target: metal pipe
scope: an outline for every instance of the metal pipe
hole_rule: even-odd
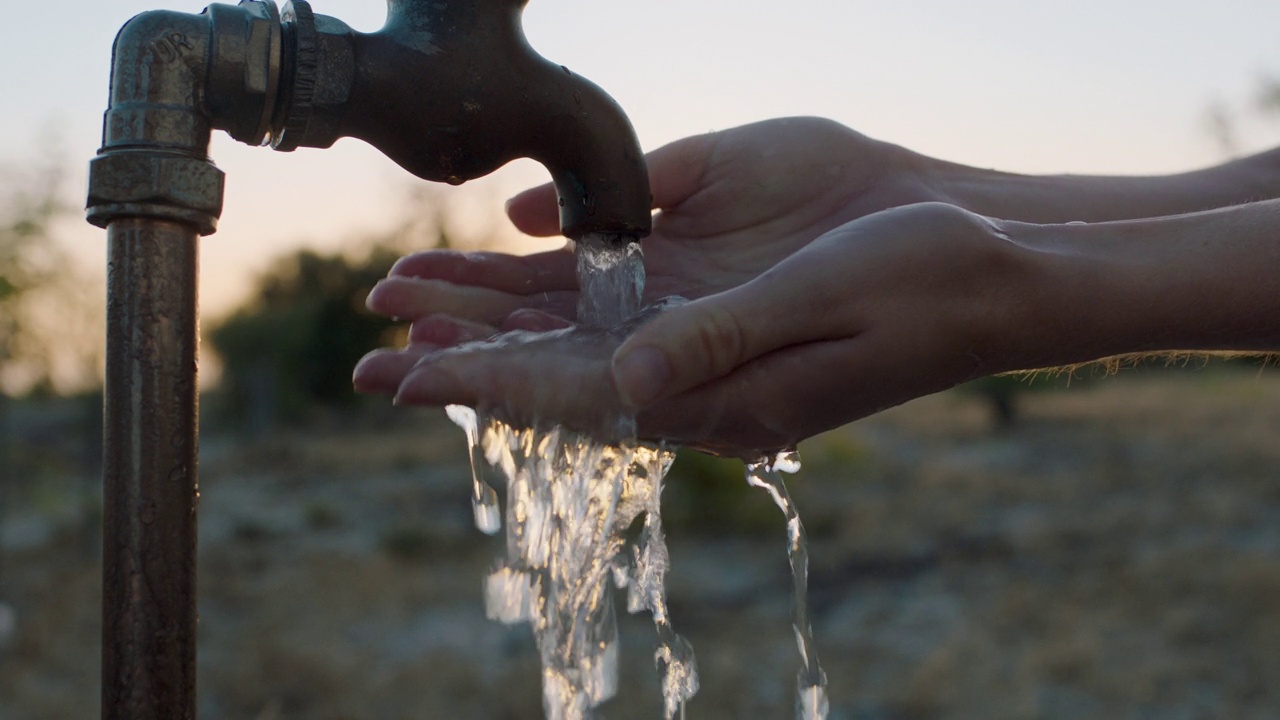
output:
[[[114,48],[110,106],[104,120],[103,148],[90,166],[88,220],[108,229],[107,370],[105,374],[103,600],[101,716],[106,720],[190,720],[196,717],[196,510],[198,495],[197,340],[197,236],[214,232],[222,201],[222,174],[207,159],[211,119],[197,108],[211,35],[206,17],[155,11],[134,18],[118,34]]]
[[[300,146],[327,147],[344,134],[365,139],[419,177],[456,184],[485,174],[518,157],[531,157],[548,167],[560,194],[562,231],[576,240],[589,232],[640,238],[650,231],[650,201],[647,174],[634,132],[620,108],[598,87],[529,49],[519,23],[526,0],[388,0],[388,24],[378,33],[361,34],[295,0],[280,13],[272,1],[244,0],[237,6],[211,4],[201,16],[154,10],[131,19],[117,35],[102,147],[90,166],[87,218],[107,231],[109,250],[104,455],[104,548],[102,716],[105,720],[185,720],[195,718],[197,437],[197,238],[214,233],[223,199],[223,175],[208,159],[210,133],[217,128],[244,142],[290,150]]]
[[[638,141],[624,112],[601,88],[567,68],[544,59],[527,44],[519,18],[527,0],[440,3],[423,0],[389,0],[388,22],[378,33],[351,35],[356,59],[350,106],[344,122],[345,133],[366,140],[418,177],[456,184],[488,173],[515,158],[530,157],[548,168],[559,194],[561,233],[576,240],[591,232],[638,238],[649,234],[651,201],[648,179]]]
[[[197,344],[197,230],[183,223],[145,218],[116,220],[109,227],[108,303],[105,411],[111,421],[105,425],[102,715],[103,719],[162,720],[195,718],[196,594],[197,420],[198,403],[195,371]]]
[[[335,18],[312,14],[308,3],[296,0],[285,6],[289,52],[284,65],[298,80],[284,90],[282,123],[273,143],[281,151],[301,146],[327,147],[343,135],[364,139],[420,179],[457,184],[478,178],[517,158],[530,157],[548,168],[559,194],[561,231],[573,240],[597,232],[635,238],[647,236],[651,227],[649,182],[638,140],[623,110],[602,89],[566,67],[547,61],[529,46],[520,23],[526,0],[481,0],[442,2],[435,0],[389,0],[386,26],[374,33],[357,33]]]

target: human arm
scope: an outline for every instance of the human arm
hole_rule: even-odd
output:
[[[514,419],[554,418],[591,430],[591,403],[604,402],[637,413],[639,433],[738,455],[788,446],[818,432],[970,379],[999,372],[1083,362],[1113,355],[1168,350],[1280,350],[1280,200],[1182,216],[1090,225],[1041,225],[987,219],[952,206],[930,203],[892,209],[857,220],[826,234],[746,283],[663,313],[630,336],[616,351],[562,354],[554,347],[544,354],[499,353],[483,347],[436,353],[398,366],[387,354],[362,363],[366,389],[397,392],[400,402],[427,404],[461,403],[497,407]],[[631,366],[628,359],[646,348],[651,361]],[[598,391],[584,398],[583,386]]]
[[[1058,175],[1024,175],[961,165],[904,151],[904,163],[939,199],[987,216],[1038,223],[1099,222],[1183,214],[1280,197],[1280,147],[1202,169],[1166,175],[1123,176]]]
[[[1010,174],[938,160],[863,135],[831,121],[815,118],[783,118],[686,138],[648,154],[655,209],[654,233],[644,240],[648,301],[673,294],[696,298],[744,283],[822,234],[851,221],[888,208],[929,201],[947,202],[986,216],[1040,223],[1079,221],[1096,222],[1192,212],[1280,196],[1280,149],[1201,170],[1167,176],[1035,176]],[[410,319],[445,316],[498,329],[516,310],[535,309],[573,320],[578,289],[572,252],[559,250],[526,256],[430,251],[406,256],[369,298],[370,307],[383,314]],[[549,184],[519,194],[508,203],[508,213],[517,228],[531,235],[544,237],[559,234],[555,191]]]

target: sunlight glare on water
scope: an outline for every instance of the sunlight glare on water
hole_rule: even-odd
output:
[[[478,423],[476,412],[470,408],[455,405],[446,408],[447,416],[466,433],[473,481],[473,491],[472,500],[475,523],[482,532],[491,535],[495,534],[501,528],[500,510],[496,491],[482,480],[477,468],[476,452],[478,445],[477,439]]]

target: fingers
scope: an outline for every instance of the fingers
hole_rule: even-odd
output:
[[[515,310],[526,308],[535,308],[567,318],[574,318],[577,301],[576,260],[571,252],[557,250],[526,256],[516,256],[497,253],[465,253],[435,250],[418,253],[401,258],[392,269],[388,278],[374,288],[367,301],[368,308],[378,313],[398,318],[418,318],[429,315],[444,314],[496,326]]]
[[[701,188],[711,155],[722,134],[718,133],[707,133],[674,141],[649,153],[646,157],[653,197],[653,208],[665,210],[678,206]]]
[[[435,315],[447,315],[470,321],[496,326],[516,310],[533,307],[572,317],[576,293],[558,292],[533,295],[520,295],[479,287],[456,284],[440,280],[426,280],[404,277],[389,277],[376,285],[367,298],[366,305],[374,312],[391,317],[415,319]]]
[[[371,394],[394,394],[405,377],[424,356],[439,349],[431,345],[412,345],[401,350],[381,349],[373,351],[360,360],[353,372],[353,386],[357,392]]]
[[[611,383],[608,358],[616,342],[603,335],[568,330],[549,334],[500,336],[493,341],[444,350],[424,356],[404,375],[396,394],[396,403],[431,405],[461,404],[481,408],[525,428],[547,420],[607,438],[618,438],[618,419],[622,417]],[[400,369],[405,361],[397,358]]]
[[[751,461],[766,453],[790,447],[808,436],[855,418],[845,417],[850,408],[848,387],[849,369],[863,344],[857,338],[795,345],[767,354],[738,367],[725,376],[655,403],[638,414],[638,432],[642,437],[667,439],[723,455],[733,455]]]
[[[423,344],[438,347],[448,347],[467,342],[482,340],[494,336],[499,330],[494,326],[441,315],[433,315],[415,320],[410,328],[408,339],[411,344]]]
[[[566,250],[556,250],[523,256],[486,252],[465,253],[447,250],[433,250],[405,256],[395,263],[389,275],[395,277],[407,277],[428,280],[441,280],[455,284],[481,287],[513,294],[528,294],[555,291],[569,291],[577,288],[576,263],[572,253]]]
[[[761,276],[739,287],[668,309],[637,329],[618,349],[612,360],[614,382],[623,401],[631,407],[640,408],[725,375],[747,362],[785,345],[822,338],[828,315],[813,312],[812,299],[817,294],[799,293],[792,273],[776,272]]]
[[[505,209],[510,220],[520,232],[535,237],[552,237],[560,234],[558,195],[553,185],[549,183],[520,192],[507,201]]]
[[[392,276],[378,283],[371,291],[366,301],[368,308],[377,313],[396,318],[418,318],[438,314],[450,315],[495,325],[512,312],[524,306],[524,297],[486,288],[453,284],[439,280],[426,280]]]
[[[499,333],[499,329],[492,326],[441,315],[433,315],[414,321],[409,332],[409,346],[401,350],[381,349],[370,353],[357,364],[353,374],[353,383],[357,391],[364,393],[393,394],[422,358],[441,349],[491,338]],[[534,332],[545,332],[570,326],[567,320],[535,310],[520,310],[503,321],[503,330],[524,330]]]
[[[711,153],[719,137],[718,133],[709,133],[675,141],[647,154],[646,158],[652,195],[652,207],[656,209],[668,209],[680,204],[700,188]],[[509,199],[505,209],[511,221],[521,232],[536,237],[551,237],[560,233],[558,196],[553,184],[545,184],[522,192]]]
[[[549,313],[533,309],[525,309],[514,312],[504,320],[501,327],[502,331],[521,330],[532,332],[546,332],[569,327],[573,324],[565,318]]]

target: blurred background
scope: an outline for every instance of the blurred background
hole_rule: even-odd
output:
[[[1069,377],[999,378],[915,402],[808,442],[793,489],[810,530],[815,629],[831,682],[832,718],[1277,718],[1280,706],[1280,376],[1264,362],[1146,362],[1112,377],[1086,368]],[[229,186],[219,232],[203,241],[200,713],[205,718],[541,718],[536,655],[528,633],[484,621],[479,582],[501,548],[470,527],[463,438],[439,413],[398,409],[350,394],[350,367],[367,349],[396,340],[398,329],[362,311],[364,295],[400,253],[433,245],[528,252],[557,244],[519,237],[499,214],[506,195],[547,178],[541,166],[521,161],[462,188],[427,187],[357,140],[286,155],[216,137],[211,151]],[[526,31],[535,49],[599,83],[627,109],[647,150],[677,138],[779,115],[816,114],[943,159],[1026,173],[1165,173],[1208,165],[1280,143],[1280,5],[1262,1],[1032,4],[1011,1],[881,3],[823,0],[789,2],[536,0],[526,9]],[[84,718],[97,716],[102,324],[105,242],[81,217],[87,162],[99,144],[113,34],[132,14],[159,6],[198,13],[205,2],[23,3],[9,10],[12,37],[0,46],[4,99],[0,138],[0,719]],[[790,627],[783,522],[764,494],[747,492],[740,464],[682,453],[665,498],[672,545],[672,619],[698,650],[704,684],[690,718],[786,717],[798,662]],[[605,708],[608,718],[659,716],[649,622],[623,621],[623,696]],[[368,32],[380,26],[386,8],[374,0],[314,0],[314,8]]]

